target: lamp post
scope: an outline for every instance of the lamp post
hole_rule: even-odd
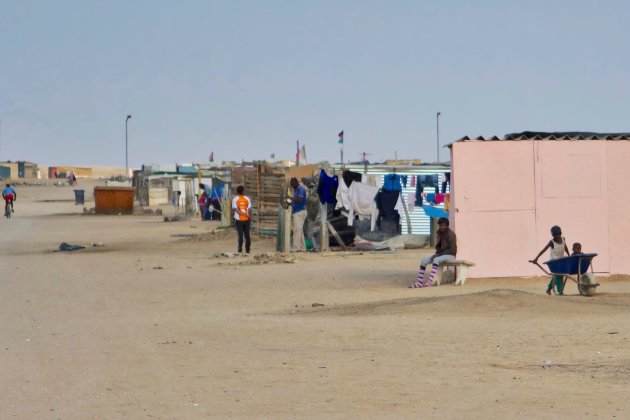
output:
[[[441,112],[437,112],[436,117],[437,137],[437,163],[440,163],[440,152],[439,147],[440,149],[439,132],[439,118],[441,114]]]
[[[126,166],[125,178],[127,178],[129,173],[128,170],[128,120],[132,118],[132,116],[131,115],[127,115],[125,122],[125,168]]]

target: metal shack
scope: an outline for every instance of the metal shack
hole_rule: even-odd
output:
[[[615,274],[629,274],[630,196],[625,193],[630,175],[630,133],[598,133],[568,132],[556,133],[524,132],[507,135],[503,138],[463,138],[450,145],[452,160],[452,191],[450,219],[458,239],[458,258],[474,261],[476,265],[470,272],[471,277],[506,277],[539,275],[537,268],[528,262],[551,240],[550,227],[560,225],[570,248],[573,242],[581,242],[583,250],[600,254],[594,262],[597,271]],[[547,252],[540,261],[550,258]]]

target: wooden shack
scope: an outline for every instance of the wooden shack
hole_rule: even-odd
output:
[[[135,189],[131,187],[108,187],[98,186],[94,188],[95,206],[95,210],[97,214],[132,214],[134,201]]]

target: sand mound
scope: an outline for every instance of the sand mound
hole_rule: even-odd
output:
[[[339,315],[348,316],[389,315],[407,313],[415,313],[428,315],[437,314],[444,316],[452,315],[485,316],[495,316],[507,312],[514,312],[546,314],[567,314],[603,312],[612,311],[616,313],[623,311],[630,311],[630,294],[599,294],[592,298],[577,296],[551,297],[546,295],[508,289],[496,289],[482,292],[451,296],[421,297],[399,299],[358,304],[333,306],[293,311],[292,314],[313,315]]]

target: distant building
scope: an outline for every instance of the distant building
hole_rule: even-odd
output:
[[[38,179],[38,172],[39,168],[37,164],[31,162],[25,161],[18,161],[14,162],[9,161],[5,162],[0,162],[0,167],[5,169],[0,169],[0,176],[11,180],[28,179]],[[8,174],[8,177],[5,176]]]
[[[390,166],[395,166],[414,165],[420,165],[423,163],[420,159],[416,159],[406,160],[402,159],[404,160],[386,160],[383,165]]]

